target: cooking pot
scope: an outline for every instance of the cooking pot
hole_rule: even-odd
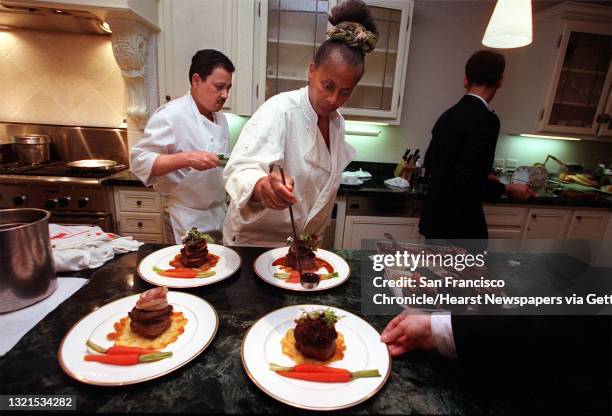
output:
[[[14,137],[15,150],[17,155],[17,159],[19,163],[33,165],[46,163],[50,161],[50,153],[51,139],[49,135],[35,134],[30,134],[26,135],[20,135]]]
[[[70,168],[78,170],[87,171],[95,170],[96,171],[105,170],[109,170],[113,168],[117,165],[117,162],[113,160],[97,159],[86,159],[82,160],[68,162],[67,164]]]
[[[49,236],[48,223],[50,212],[39,209],[24,208],[22,209],[6,209],[0,210],[0,313],[12,311],[26,307],[50,296],[57,289],[57,281]]]

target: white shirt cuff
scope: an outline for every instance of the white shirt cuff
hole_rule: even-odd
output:
[[[442,313],[435,313],[431,315],[431,328],[432,338],[434,345],[441,355],[450,358],[457,358],[457,353],[452,328],[451,314]]]

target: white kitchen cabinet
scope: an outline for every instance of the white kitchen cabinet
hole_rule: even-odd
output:
[[[489,238],[494,239],[506,239],[504,238],[519,239],[522,237],[523,227],[524,226],[527,213],[527,209],[520,207],[494,206],[486,205],[483,208],[488,229]]]
[[[563,239],[565,234],[571,213],[571,211],[562,209],[554,209],[530,208],[527,214],[527,219],[523,235],[523,239]]]
[[[601,125],[608,126],[609,116],[604,113],[610,94],[608,93],[612,79],[612,69],[610,64],[612,36],[612,24],[600,24],[589,22],[567,21],[564,27],[553,79],[543,112],[541,130],[562,133],[592,135],[601,135]]]
[[[611,131],[608,116],[611,112],[610,86],[612,82],[612,69],[610,64],[612,35],[612,8],[600,5],[567,2],[545,10],[534,16],[534,40],[531,45],[513,50],[504,51],[507,61],[503,88],[495,109],[503,121],[505,133],[551,133],[563,136],[577,136],[588,139],[605,140]]]
[[[307,85],[307,70],[314,57],[317,47],[327,39],[326,32],[328,28],[327,13],[336,4],[336,0],[304,0],[300,1],[278,0],[262,0],[258,16],[259,41],[255,48],[258,59],[259,74],[256,81],[255,92],[259,104],[263,103],[266,99],[281,92],[297,89]],[[382,119],[391,124],[399,124],[401,115],[402,99],[408,55],[413,6],[413,1],[366,0],[379,30],[379,40],[376,50],[366,56],[365,73],[360,82],[354,90],[350,99],[339,111],[350,119]]]
[[[223,109],[241,115],[251,115],[253,108],[253,45],[253,38],[257,1],[250,0],[161,0],[160,5],[161,25],[162,29],[159,35],[158,54],[160,103],[183,96],[189,89],[190,85],[188,74],[192,56],[200,49],[216,49],[227,55],[236,67],[230,96]]]
[[[610,215],[608,212],[581,210],[573,210],[571,216],[569,226],[565,238],[568,239],[576,239],[597,240],[602,239],[606,231]]]
[[[113,190],[115,205],[115,217],[118,220],[114,227],[119,235],[130,236],[139,241],[160,243],[165,241],[162,211],[162,203],[161,198],[158,193],[153,190],[148,188],[120,187],[114,187]]]
[[[362,249],[362,239],[374,239],[387,240],[384,234],[389,233],[399,242],[413,241],[421,239],[418,229],[419,218],[401,217],[354,216],[348,214],[345,219],[343,242],[342,248],[347,249]]]

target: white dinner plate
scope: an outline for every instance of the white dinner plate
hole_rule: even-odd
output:
[[[219,320],[216,311],[208,302],[191,294],[169,291],[167,295],[168,303],[172,305],[174,312],[182,312],[187,321],[183,332],[176,341],[165,347],[162,351],[172,351],[172,357],[154,362],[137,364],[132,366],[120,366],[84,361],[84,355],[92,353],[85,344],[88,339],[105,348],[112,346],[114,342],[107,340],[106,335],[114,331],[113,324],[128,314],[139,298],[139,294],[118,299],[95,310],[77,322],[65,336],[59,347],[58,358],[61,367],[71,378],[87,384],[110,386],[134,384],[163,376],[183,366],[200,354],[210,343],[217,332]]]
[[[197,287],[212,284],[232,276],[240,267],[241,263],[241,258],[233,249],[223,246],[215,244],[208,244],[208,251],[220,257],[220,261],[210,270],[216,271],[214,276],[203,278],[171,278],[161,276],[154,271],[152,267],[157,267],[164,270],[174,268],[169,264],[180,251],[182,245],[178,244],[154,252],[150,254],[141,261],[138,267],[138,273],[145,281],[158,286],[165,286],[171,288],[186,288]]]
[[[339,275],[338,277],[320,281],[319,285],[313,289],[306,289],[299,283],[287,283],[282,279],[275,278],[274,273],[284,271],[278,266],[271,264],[276,260],[288,254],[289,246],[269,250],[258,256],[254,263],[254,271],[261,279],[271,284],[285,289],[297,291],[319,291],[329,289],[337,286],[345,282],[350,277],[350,268],[347,262],[339,256],[327,250],[319,249],[315,251],[316,257],[326,261],[330,264]],[[321,268],[317,273],[328,273],[325,269]]]
[[[294,320],[299,317],[304,310],[309,311],[329,308],[323,305],[295,305],[276,310],[263,317],[250,328],[243,341],[241,353],[243,366],[249,377],[262,391],[279,401],[298,408],[311,410],[326,411],[348,408],[369,399],[382,388],[389,376],[391,367],[391,361],[386,345],[380,341],[380,334],[368,323],[356,315],[341,309],[331,307],[337,315],[342,317],[336,324],[336,330],[343,335],[346,348],[343,359],[330,364],[330,366],[356,371],[378,369],[382,377],[363,378],[344,383],[321,383],[285,378],[268,369],[270,363],[290,367],[296,364],[291,359],[282,353],[281,341],[288,329],[295,328]]]

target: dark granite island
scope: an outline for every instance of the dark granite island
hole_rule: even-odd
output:
[[[61,369],[57,360],[57,350],[62,338],[77,321],[94,309],[116,299],[141,292],[152,287],[137,276],[136,267],[140,259],[162,246],[147,244],[139,252],[119,256],[98,270],[78,272],[74,275],[91,278],[90,282],[33,328],[7,355],[0,359],[1,394],[76,395],[76,407],[79,412],[144,413],[295,413],[299,411],[271,399],[254,385],[243,370],[240,354],[241,343],[248,328],[262,316],[283,306],[304,303],[320,303],[343,308],[363,317],[381,332],[390,316],[364,316],[360,311],[361,285],[359,277],[362,251],[336,251],[351,265],[352,275],[345,284],[325,292],[311,295],[298,295],[270,286],[254,275],[251,265],[262,249],[242,248],[237,250],[242,258],[242,268],[233,276],[217,284],[187,291],[206,300],[217,310],[220,320],[219,330],[209,347],[200,355],[183,367],[163,377],[143,383],[121,387],[101,387],[82,384],[68,377]],[[376,414],[480,414],[536,413],[557,408],[561,401],[549,400],[556,392],[556,386],[530,386],[530,368],[524,368],[509,374],[474,374],[433,352],[413,352],[393,360],[391,376],[380,392],[369,400],[341,413]],[[593,410],[589,404],[577,401],[574,413],[578,409]],[[581,396],[588,397],[590,386],[581,384],[586,390]],[[573,411],[565,406],[562,410]]]

